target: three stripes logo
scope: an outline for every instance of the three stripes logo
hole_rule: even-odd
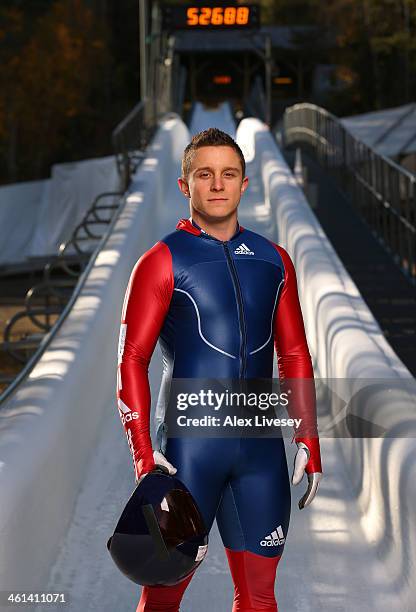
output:
[[[124,425],[128,422],[139,419],[139,415],[138,412],[134,411],[134,413],[119,397],[118,402],[118,407],[121,420],[122,420],[122,424]]]
[[[285,543],[285,539],[281,525],[279,525],[271,534],[266,536],[260,543],[261,546],[279,546]]]
[[[241,243],[235,250],[234,253],[240,255],[254,255],[254,252],[249,249],[245,243]]]
[[[119,337],[118,352],[118,364],[122,363],[122,359],[124,351],[125,341],[127,328],[127,324],[121,324],[120,329]]]

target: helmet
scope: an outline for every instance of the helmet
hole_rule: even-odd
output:
[[[139,482],[129,499],[115,528],[114,533],[107,542],[107,548],[120,571],[135,583],[145,586],[162,585],[175,585],[188,576],[199,566],[206,554],[208,545],[208,534],[201,514],[190,492],[180,480],[170,475],[164,467],[158,466],[155,470],[145,475]]]

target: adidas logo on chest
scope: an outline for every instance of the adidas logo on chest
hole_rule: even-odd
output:
[[[250,250],[248,246],[244,243],[242,243],[235,249],[234,253],[238,255],[254,255],[254,252]]]

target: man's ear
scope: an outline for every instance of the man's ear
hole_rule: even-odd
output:
[[[178,180],[178,184],[179,188],[184,195],[185,197],[189,198],[190,196],[189,186],[186,180],[185,180],[181,177],[179,177]]]
[[[249,181],[248,177],[247,176],[243,179],[241,187],[241,194],[243,194],[246,189],[247,189]]]

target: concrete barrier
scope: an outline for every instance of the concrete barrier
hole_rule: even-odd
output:
[[[324,424],[330,436],[335,435],[351,480],[351,485],[362,513],[362,525],[368,542],[386,565],[391,581],[390,588],[397,592],[398,609],[413,611],[416,597],[415,569],[416,553],[416,515],[414,511],[416,496],[416,443],[416,396],[414,379],[383,336],[380,328],[322,229],[266,126],[256,119],[245,119],[238,125],[237,140],[243,147],[246,155],[255,160],[263,179],[267,202],[272,208],[278,232],[278,242],[288,250],[294,262],[308,342],[314,365],[315,375],[334,385],[330,414],[319,414],[320,424]],[[383,437],[369,437],[368,424],[381,433]],[[336,380],[344,382],[337,387]]]
[[[99,434],[103,411],[108,405],[108,398],[113,396],[115,408],[117,349],[122,300],[132,268],[140,255],[152,246],[160,208],[168,187],[165,183],[166,172],[174,159],[178,161],[188,140],[188,130],[179,118],[171,117],[164,121],[148,149],[146,158],[133,180],[131,190],[108,238],[85,281],[72,309],[32,372],[0,410],[0,590],[44,590],[51,565],[56,556],[60,541],[67,531],[84,473]]]

